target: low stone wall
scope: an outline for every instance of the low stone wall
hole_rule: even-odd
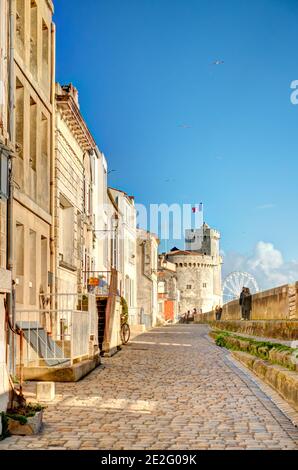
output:
[[[297,372],[292,372],[280,366],[270,364],[266,361],[257,358],[244,352],[236,351],[232,353],[234,357],[251,370],[261,379],[270,386],[277,392],[298,412],[298,376]]]
[[[209,322],[212,327],[221,330],[228,331],[236,333],[240,333],[249,335],[259,337],[278,339],[286,341],[294,341],[298,339],[298,321],[251,321],[241,321],[223,321],[217,322],[213,321]]]
[[[66,367],[25,367],[23,371],[25,381],[52,382],[77,382],[87,375],[101,364],[101,360],[99,355],[90,360],[91,359]],[[17,368],[17,373],[20,374],[19,368]]]
[[[251,320],[298,320],[298,281],[296,284],[283,286],[255,294],[252,297],[252,305]],[[223,306],[222,320],[241,320],[241,311],[238,299]],[[214,311],[204,314],[196,315],[195,323],[215,321],[215,312]]]

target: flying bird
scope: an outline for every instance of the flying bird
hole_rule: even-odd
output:
[[[169,178],[164,181],[167,183],[175,182],[175,179]]]
[[[181,128],[187,129],[191,128],[191,126],[186,124],[182,124],[178,126]]]
[[[211,64],[214,65],[220,65],[224,64],[224,61],[222,60],[216,60]]]
[[[108,171],[108,175],[113,172],[116,172],[118,170],[112,170],[114,169]]]

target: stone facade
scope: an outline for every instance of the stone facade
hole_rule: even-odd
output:
[[[177,269],[175,264],[170,262],[166,260],[166,256],[162,254],[163,255],[159,255],[158,264],[158,314],[159,318],[163,321],[177,321],[179,316],[180,310],[180,291],[178,290],[177,277]]]
[[[62,86],[56,84],[56,119],[55,172],[55,219],[56,289],[58,293],[75,293],[82,290],[83,272],[93,270],[95,263],[93,253],[93,200],[94,178],[92,170],[95,165],[95,149],[96,145],[90,133],[80,112],[77,90],[71,85]]]
[[[39,307],[39,294],[41,287],[45,293],[51,288],[51,270],[52,206],[51,184],[54,154],[53,150],[54,124],[53,118],[54,108],[54,97],[55,29],[52,22],[53,6],[51,0],[34,0],[30,1],[16,0],[13,4],[15,8],[13,12],[15,20],[15,129],[16,157],[13,164],[15,186],[14,193],[14,278],[16,282],[16,296],[17,308],[32,310]]]
[[[122,274],[123,283],[121,293],[126,300],[129,308],[129,312],[132,316],[135,313],[137,306],[136,298],[137,284],[136,253],[136,210],[133,197],[129,196],[124,192],[113,188],[109,188],[112,194],[121,214],[121,223],[119,227],[119,247],[121,255],[120,258],[120,270]]]
[[[217,305],[222,303],[221,280],[221,271],[222,259],[219,253],[219,247],[220,233],[212,229],[204,223],[202,230],[202,244],[200,250],[186,251],[175,249],[166,254],[166,259],[176,265],[177,275],[177,285],[181,295],[180,300],[180,312],[184,313],[195,308],[199,311],[208,312]]]
[[[149,318],[149,323],[145,326],[155,326],[157,321],[158,313],[158,251],[159,241],[156,235],[145,231],[141,229],[137,229],[137,284],[138,288],[137,293],[137,303],[143,317],[142,320],[146,325],[146,318]]]
[[[251,320],[255,321],[298,321],[298,282],[294,284],[282,286],[257,293],[252,295],[252,303]],[[238,299],[224,305],[221,319],[224,321],[236,321],[241,319],[241,310]],[[197,320],[212,321],[215,319],[215,315],[214,311],[209,311]]]
[[[0,204],[0,412],[5,410],[8,402],[9,394],[9,379],[7,357],[8,348],[6,334],[6,318],[4,301],[8,300],[8,296],[11,291],[11,273],[7,268],[7,218],[8,176],[8,161],[13,149],[13,141],[12,130],[9,125],[9,75],[8,71],[9,57],[9,2],[5,0],[0,1],[0,149],[1,171]],[[2,430],[2,425],[0,421],[0,435]]]
[[[108,221],[109,212],[108,207],[107,181],[108,167],[106,159],[103,153],[96,147],[95,156],[96,154],[95,163],[95,171],[93,197],[93,208],[95,220],[94,241],[93,250],[94,248],[95,272],[109,271],[110,267],[110,262],[108,253],[109,251],[109,242]]]

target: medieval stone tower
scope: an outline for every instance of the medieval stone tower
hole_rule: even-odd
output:
[[[203,313],[211,311],[215,306],[222,303],[221,278],[221,272],[222,260],[219,251],[220,232],[210,228],[206,223],[199,229],[186,231],[186,238],[185,242],[186,250],[180,250],[175,248],[170,252],[166,254],[167,259],[176,265],[177,273],[177,287],[180,291],[180,312],[183,313],[194,308],[198,311],[202,310]]]

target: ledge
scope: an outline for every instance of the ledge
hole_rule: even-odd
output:
[[[24,367],[24,380],[27,381],[52,382],[77,382],[87,375],[101,364],[100,356],[96,356],[94,359],[90,359],[67,367]]]
[[[297,372],[292,372],[280,366],[270,364],[266,361],[257,358],[247,353],[236,351],[232,353],[233,357],[243,364],[252,371],[260,378],[269,385],[297,411],[298,411],[298,376]]]
[[[242,333],[254,336],[291,341],[297,340],[298,336],[298,320],[275,320],[269,321],[265,320],[245,321],[234,321],[222,321],[200,322],[195,322],[209,324],[213,328],[238,333]]]

